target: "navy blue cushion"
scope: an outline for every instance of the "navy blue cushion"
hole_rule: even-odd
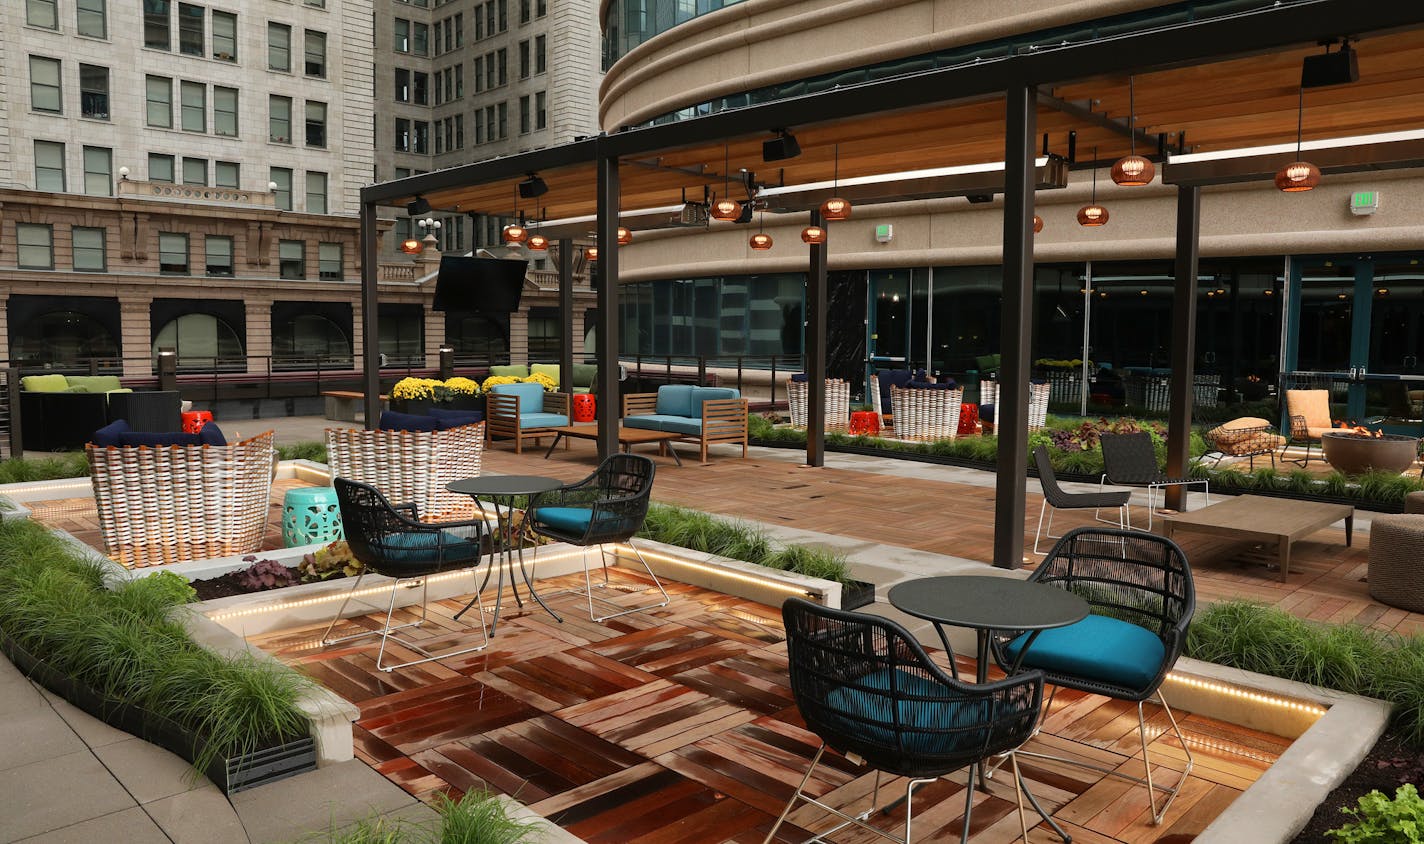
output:
[[[790,381],[796,383],[804,383],[808,381],[808,375],[805,373],[797,373],[790,376]]]
[[[904,387],[912,378],[912,373],[908,370],[878,370],[877,379],[882,401],[882,412],[890,412],[891,404],[890,390],[892,386]]]
[[[1145,689],[1161,670],[1165,655],[1165,646],[1156,634],[1135,624],[1100,615],[1091,615],[1073,625],[1043,631],[1028,649],[1022,660],[1023,666],[1107,683],[1137,690]],[[1029,634],[1023,634],[1005,647],[1010,659],[1017,659]]]
[[[436,420],[439,430],[447,430],[453,428],[476,424],[484,420],[484,413],[479,411],[454,411],[435,408],[430,411],[430,416]]]
[[[884,744],[896,744],[894,724],[900,724],[906,751],[929,754],[953,754],[983,745],[984,729],[973,729],[988,720],[990,711],[989,699],[957,703],[927,701],[923,698],[940,699],[952,694],[951,690],[931,680],[897,669],[886,669],[866,675],[852,681],[856,685],[839,687],[826,696],[826,706],[843,716],[844,731]]]
[[[200,445],[199,435],[180,432],[141,432],[130,431],[118,434],[119,446],[161,446],[184,445]]]
[[[91,439],[92,444],[101,447],[114,447],[120,445],[120,435],[132,431],[125,419],[118,419],[95,431]]]
[[[950,378],[941,382],[944,388],[951,389],[955,389],[958,387],[956,379]]]
[[[380,430],[431,431],[438,430],[438,421],[432,416],[409,414],[392,411],[383,411],[379,421]]]
[[[227,441],[222,431],[217,425],[210,421],[203,425],[198,434],[200,443],[205,445],[216,446],[227,446]]]
[[[1031,379],[1030,383],[1034,385],[1043,385],[1049,383],[1047,379],[1035,378]]]
[[[541,507],[536,510],[534,517],[536,523],[543,524],[556,531],[569,534],[581,534],[588,530],[593,512],[592,508],[574,507]],[[620,520],[616,514],[604,512],[599,519],[600,527],[605,527]]]
[[[979,416],[982,421],[992,423],[994,422],[995,412],[995,406],[991,404],[981,404],[979,407]]]
[[[412,532],[386,535],[382,544],[383,556],[389,561],[399,563],[419,563],[456,562],[478,557],[479,551],[478,542],[471,538],[466,538],[447,531],[436,532]],[[443,558],[441,545],[443,539]]]

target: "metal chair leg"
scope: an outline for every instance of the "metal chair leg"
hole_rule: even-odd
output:
[[[626,544],[635,554],[662,596],[662,601],[622,610],[601,616],[595,615],[594,604],[594,587],[592,586],[586,557],[587,549],[583,549],[584,558],[583,563],[590,620],[600,623],[621,616],[666,606],[670,601],[668,594],[640,552],[630,539]],[[601,562],[603,566],[604,582],[600,588],[608,587],[607,546],[600,545]]]
[[[1164,816],[1191,772],[1194,762],[1192,755],[1173,713],[1159,690],[1158,701],[1163,707],[1168,716],[1173,730],[1182,746],[1187,763],[1175,787],[1169,788],[1153,785],[1150,758],[1148,750],[1142,701],[1138,703],[1140,738],[1143,750],[1146,773],[1145,779],[1149,797],[1149,805],[1152,812],[1154,825],[1160,825]],[[1160,810],[1156,808],[1155,790],[1161,790],[1168,795]]]

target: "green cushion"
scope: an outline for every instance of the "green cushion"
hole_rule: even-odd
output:
[[[105,393],[116,390],[121,389],[122,385],[118,376],[100,375],[102,376],[68,376],[67,380],[70,387],[85,387],[89,393]]]
[[[597,366],[593,364],[573,364],[572,380],[575,387],[592,387],[597,376]]]
[[[529,365],[530,375],[543,373],[553,379],[557,386],[560,382],[560,368],[558,364],[541,364],[538,363]]]
[[[493,376],[516,377],[522,378],[526,377],[530,374],[528,365],[498,365],[489,367],[489,374]]]
[[[976,356],[977,369],[983,372],[997,371],[1001,365],[1001,354],[993,354],[991,355]]]
[[[1160,671],[1165,657],[1165,646],[1157,635],[1137,625],[1105,616],[1090,615],[1074,625],[1042,631],[1028,649],[1022,660],[1023,667],[1070,675],[1140,690],[1145,689]],[[1010,659],[1016,659],[1029,634],[1023,634],[1005,647]]]
[[[71,386],[60,392],[71,393],[89,393],[91,392],[87,387],[75,385],[76,386]]]
[[[31,392],[65,392],[69,386],[68,379],[63,374],[54,374],[52,375],[24,376],[21,380],[23,390]]]
[[[695,414],[692,405],[692,398],[694,387],[690,385],[663,385],[658,388],[656,396],[656,413],[660,415],[689,417],[695,415],[700,416],[700,403]]]

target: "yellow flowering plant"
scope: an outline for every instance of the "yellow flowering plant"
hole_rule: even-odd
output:
[[[478,395],[481,391],[481,387],[479,383],[471,379],[457,376],[446,380],[443,385],[452,393],[462,395]]]
[[[391,395],[393,399],[404,400],[435,399],[437,394],[437,388],[444,388],[444,383],[435,379],[407,377],[397,382],[392,388]]]
[[[489,376],[481,383],[481,389],[486,392],[490,391],[492,387],[500,385],[520,383],[522,379],[511,376]]]
[[[556,381],[550,376],[544,373],[534,373],[521,380],[527,383],[537,383],[541,385],[547,393],[557,390],[558,386]]]

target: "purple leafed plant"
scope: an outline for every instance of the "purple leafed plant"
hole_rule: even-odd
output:
[[[279,588],[297,584],[299,579],[296,573],[291,569],[273,560],[264,559],[256,561],[236,574],[236,580],[242,588],[257,591]],[[244,557],[244,561],[256,559],[250,556]]]

